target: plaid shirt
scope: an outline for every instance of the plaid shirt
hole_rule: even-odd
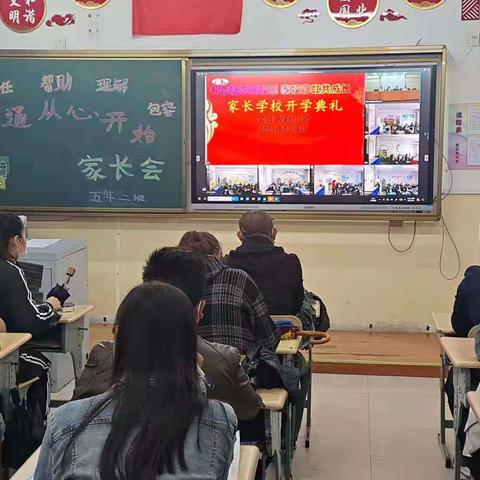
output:
[[[231,268],[215,257],[208,256],[208,270],[205,295],[206,305],[204,318],[199,324],[199,334],[206,340],[229,345],[235,347],[243,354],[255,350],[260,344],[274,352],[279,342],[279,334],[269,314],[263,297],[255,283],[248,274],[241,270]]]

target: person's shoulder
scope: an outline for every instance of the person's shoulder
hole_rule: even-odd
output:
[[[227,345],[213,342],[209,342],[204,339],[201,339],[198,344],[199,353],[201,353],[205,358],[206,366],[213,365],[225,360],[229,365],[239,365],[241,358],[239,351],[234,347]]]
[[[226,429],[233,434],[236,432],[238,423],[236,415],[232,406],[218,400],[208,400],[207,406],[202,417],[202,420],[214,424],[218,427]]]
[[[10,283],[14,279],[16,278],[21,279],[21,273],[21,268],[12,263],[6,260],[0,260],[0,282],[6,284]]]
[[[251,280],[251,278],[248,273],[247,273],[243,270],[239,268],[236,268],[232,266],[226,265],[226,268],[221,272],[225,275],[236,278],[244,280]]]
[[[81,424],[89,413],[107,399],[111,392],[106,393],[85,399],[71,401],[64,405],[54,410],[50,415],[50,420],[52,427],[52,435],[54,441],[68,433],[75,431]],[[99,415],[95,416],[95,422],[99,421],[103,423],[107,421],[111,421],[112,413],[112,408],[106,407]]]
[[[7,274],[18,274],[20,270],[20,267],[9,261],[5,260],[0,260],[0,272]]]
[[[464,277],[473,277],[480,278],[480,266],[476,265],[470,265],[466,270],[464,275],[466,276]]]

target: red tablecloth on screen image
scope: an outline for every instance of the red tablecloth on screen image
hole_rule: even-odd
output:
[[[133,18],[133,35],[167,35],[190,34],[235,34],[239,32],[241,25],[243,0],[132,0]]]
[[[364,165],[365,74],[322,74],[308,73],[282,74],[277,73],[265,75],[225,75],[207,76],[207,98],[212,104],[214,113],[218,115],[216,128],[207,148],[208,161],[212,164],[221,165],[293,164],[300,165]],[[296,94],[280,94],[282,85],[314,86],[305,93],[298,89]],[[260,94],[249,94],[249,85],[263,85],[267,88]],[[343,93],[323,93],[329,86],[347,86]],[[271,112],[272,101],[281,102],[283,112]],[[279,94],[272,94],[270,87],[278,84]],[[247,90],[240,93],[232,89],[242,86]],[[245,111],[245,102],[250,102],[247,107],[252,107],[253,111]],[[324,106],[316,111],[317,103],[322,101]],[[295,102],[293,106],[287,111],[288,102]]]

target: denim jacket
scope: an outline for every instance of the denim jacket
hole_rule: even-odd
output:
[[[69,440],[87,414],[89,410],[103,400],[108,393],[83,400],[73,401],[57,409],[51,414],[41,449],[40,457],[33,480],[100,480],[98,466],[104,443],[110,431],[114,405],[110,404],[90,422],[86,428],[77,438],[71,448],[71,454],[67,454],[67,460],[62,470],[63,454]],[[185,473],[178,469],[175,475],[165,474],[158,476],[158,480],[226,480],[233,457],[237,421],[233,408],[218,401],[210,400],[201,418],[195,419],[187,434],[185,444],[185,457],[188,469]]]

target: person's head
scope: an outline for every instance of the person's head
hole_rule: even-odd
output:
[[[158,282],[147,282],[136,287],[125,297],[118,310],[116,318],[117,328],[113,367],[113,377],[114,386],[105,400],[89,413],[75,433],[66,449],[66,455],[70,454],[76,437],[110,402],[114,401],[114,410],[110,430],[100,457],[99,473],[102,480],[124,480],[131,479],[154,480],[159,475],[166,473],[174,474],[176,461],[181,469],[185,469],[184,444],[187,432],[194,418],[202,414],[205,403],[200,394],[196,362],[197,340],[192,305],[186,294],[174,286]]]
[[[263,236],[268,238],[273,242],[276,240],[277,230],[274,226],[272,217],[267,213],[263,211],[250,211],[241,216],[239,223],[239,230],[237,234],[240,241],[243,242],[248,238],[254,236]]]
[[[9,261],[16,260],[25,253],[27,244],[24,225],[22,221],[17,215],[10,213],[0,213],[0,259]]]
[[[143,270],[143,282],[160,281],[165,282],[178,288],[184,292],[189,298],[194,308],[197,321],[200,321],[203,317],[203,312],[205,304],[204,297],[207,270],[205,261],[203,256],[193,251],[172,247],[167,247],[153,251],[147,260]]]
[[[184,234],[181,239],[178,246],[180,248],[193,251],[206,256],[210,256],[222,257],[222,250],[219,242],[216,237],[208,232],[189,231]]]

